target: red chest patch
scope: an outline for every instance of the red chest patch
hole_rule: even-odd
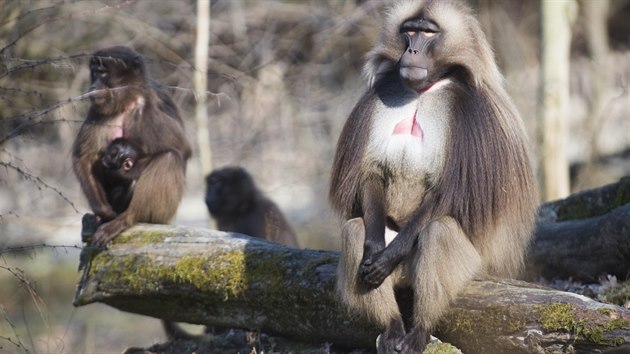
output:
[[[413,116],[402,120],[396,124],[393,131],[393,135],[397,135],[402,134],[402,135],[409,134],[423,140],[424,133],[417,119],[417,110]]]

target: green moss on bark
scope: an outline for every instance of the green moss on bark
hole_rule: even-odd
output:
[[[143,257],[131,256],[116,256],[112,257],[105,253],[98,255],[93,261],[91,273],[101,272],[99,277],[100,281],[118,287],[128,287],[130,291],[142,293],[143,290],[155,289],[162,283],[170,283],[177,284],[186,283],[205,293],[216,293],[224,299],[241,295],[246,288],[245,265],[243,253],[234,251],[215,256],[211,259],[204,255],[182,257],[172,266],[161,264],[157,261]],[[209,264],[213,264],[212,269],[207,268]],[[100,271],[107,268],[105,272]]]
[[[526,315],[510,309],[503,306],[490,306],[478,315],[471,316],[471,311],[455,310],[451,311],[448,317],[449,327],[453,333],[459,333],[463,336],[474,336],[483,333],[489,333],[496,334],[496,332],[505,333],[514,333],[520,331],[526,326]],[[452,325],[454,322],[455,326]]]
[[[562,221],[588,218],[602,215],[630,202],[630,178],[624,178],[611,188],[606,188],[596,195],[602,196],[596,198],[592,196],[580,196],[579,194],[566,200],[558,209],[557,214],[558,221]],[[598,198],[603,200],[597,201]]]
[[[593,319],[582,318],[575,310],[571,304],[548,304],[540,307],[541,323],[545,331],[559,331],[568,332],[574,335],[577,340],[584,339],[590,342],[607,345],[619,345],[625,342],[623,338],[613,338],[607,337],[604,335],[618,328],[628,328],[630,325],[630,320],[619,318],[614,318],[612,311],[605,314],[600,310],[601,318]]]
[[[166,231],[156,230],[150,230],[152,231],[134,232],[124,232],[115,237],[111,244],[144,244],[142,245],[150,244],[154,244],[161,243],[168,237],[172,236],[172,233]]]

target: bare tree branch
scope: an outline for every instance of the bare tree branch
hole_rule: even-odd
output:
[[[43,188],[48,189],[52,191],[60,197],[72,207],[75,212],[79,212],[74,203],[63,194],[60,190],[44,181],[43,181],[41,177],[32,174],[28,172],[22,168],[13,164],[9,162],[0,161],[0,167],[5,167],[5,168],[14,170],[27,180],[30,181],[40,190]]]

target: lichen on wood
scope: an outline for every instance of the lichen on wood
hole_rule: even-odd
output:
[[[555,212],[555,221],[563,221],[590,218],[606,214],[612,210],[630,202],[630,177],[623,177],[619,182],[611,184],[591,190],[584,191],[574,194],[563,200],[548,203],[542,208]]]
[[[95,256],[77,293],[75,304],[84,305],[94,302],[102,302],[123,310],[175,321],[231,328],[257,329],[269,334],[309,343],[330,343],[347,348],[374,348],[375,339],[380,331],[374,323],[344,309],[334,291],[335,273],[339,255],[335,252],[292,249],[245,236],[192,227],[155,225],[137,225],[124,232],[107,250]],[[456,346],[466,353],[501,353],[554,352],[558,346],[580,350],[603,349],[630,342],[630,312],[616,306],[602,304],[585,297],[553,290],[524,282],[494,279],[472,281],[462,292],[436,331],[437,337]]]

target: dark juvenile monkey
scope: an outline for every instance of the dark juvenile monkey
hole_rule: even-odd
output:
[[[117,138],[110,143],[102,153],[100,164],[94,164],[94,172],[97,176],[106,192],[106,197],[113,210],[118,214],[122,213],[128,206],[132,196],[135,185],[145,165],[148,160],[145,154],[134,144],[129,139],[121,138]]]
[[[459,291],[472,278],[483,273],[501,276],[514,276],[518,270],[531,237],[538,198],[522,121],[506,92],[489,44],[472,12],[462,1],[448,0],[399,2],[390,10],[379,42],[369,53],[365,70],[371,86],[350,114],[339,138],[331,176],[330,197],[332,205],[347,220],[342,232],[342,250],[338,270],[337,287],[342,299],[350,309],[369,316],[384,328],[379,343],[379,352],[421,353],[432,330]],[[413,314],[402,314],[393,289],[409,287],[413,290]],[[411,321],[402,321],[409,315]]]
[[[168,223],[174,215],[181,200],[184,188],[186,163],[192,151],[185,135],[183,123],[176,106],[167,94],[160,89],[158,85],[149,79],[143,59],[138,53],[126,47],[116,46],[97,51],[90,57],[91,103],[88,115],[79,132],[73,146],[73,167],[90,206],[100,223],[91,243],[98,247],[104,246],[123,230],[138,222],[157,223]],[[132,195],[126,208],[119,212],[107,198],[108,191],[99,180],[99,176],[94,173],[96,165],[101,164],[101,156],[112,140],[123,137],[145,155],[142,171],[135,181]]]
[[[214,171],[206,177],[206,192],[205,201],[211,215],[217,222],[218,230],[242,233],[292,247],[299,247],[295,234],[277,205],[263,194],[256,186],[250,174],[244,169],[240,167],[226,167]]]

